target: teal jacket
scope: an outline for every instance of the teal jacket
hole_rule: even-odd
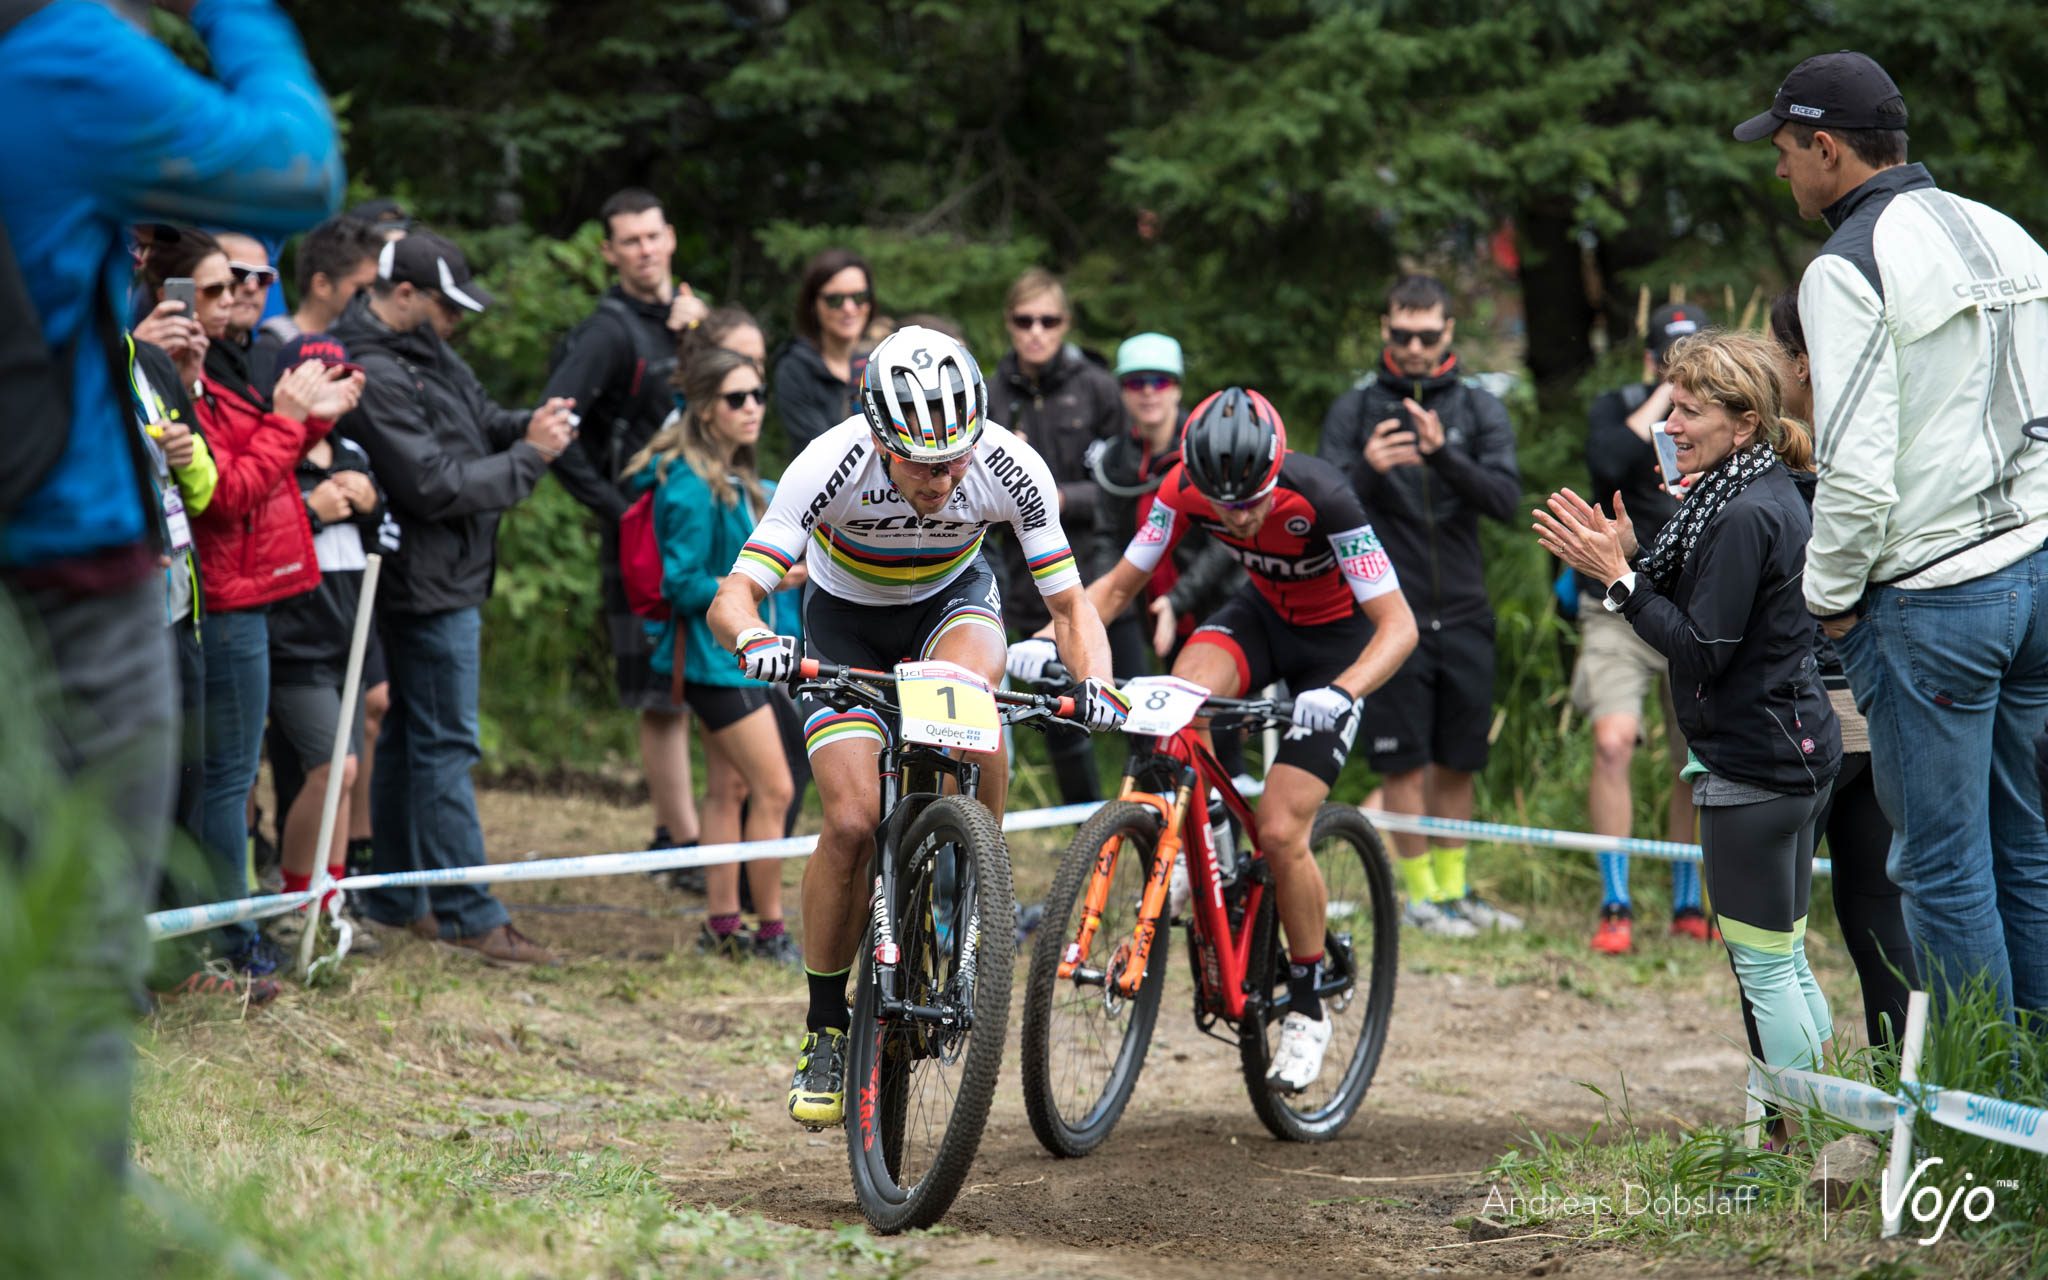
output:
[[[652,645],[651,665],[662,677],[672,675],[677,625],[684,624],[684,683],[732,687],[759,684],[742,675],[732,654],[714,639],[704,615],[759,518],[742,488],[735,504],[723,506],[714,501],[709,485],[686,463],[679,459],[669,465],[666,478],[657,485],[656,464],[652,462],[630,483],[634,495],[654,490],[654,526],[663,561],[663,594],[673,607],[670,621],[644,623]],[[781,634],[797,634],[794,591],[770,598],[769,621]]]

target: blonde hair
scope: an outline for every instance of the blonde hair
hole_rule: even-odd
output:
[[[1061,315],[1070,317],[1070,308],[1064,285],[1058,276],[1041,267],[1032,267],[1023,272],[1010,287],[1005,300],[1005,313],[1013,313],[1020,304],[1033,297],[1049,293],[1057,298]]]
[[[1787,469],[1804,471],[1813,470],[1813,441],[1806,425],[1784,415],[1775,344],[1753,333],[1706,329],[1675,342],[1666,356],[1665,379],[1695,397],[1721,406],[1738,416],[1751,411],[1758,415],[1757,439],[1768,444]]]
[[[621,478],[637,475],[652,461],[656,468],[657,484],[665,482],[669,466],[681,458],[707,484],[716,503],[730,507],[739,500],[732,481],[736,473],[757,511],[766,506],[766,496],[758,472],[756,446],[740,444],[727,458],[721,445],[711,436],[711,425],[725,379],[734,371],[745,367],[762,375],[761,366],[750,358],[717,346],[697,350],[682,368],[678,381],[686,397],[687,408],[671,416],[641,450],[626,464]]]

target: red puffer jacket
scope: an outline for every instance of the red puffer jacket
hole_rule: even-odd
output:
[[[321,581],[311,531],[293,475],[295,466],[307,447],[330,431],[331,423],[317,418],[303,424],[260,408],[208,374],[203,378],[204,396],[196,408],[220,476],[207,509],[193,522],[208,612],[246,610],[311,591]]]

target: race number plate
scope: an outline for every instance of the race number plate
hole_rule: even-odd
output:
[[[1128,734],[1151,736],[1166,736],[1175,733],[1190,722],[1204,701],[1210,697],[1210,690],[1189,681],[1169,676],[1146,676],[1132,679],[1122,686],[1122,691],[1130,699],[1131,708],[1122,729]]]
[[[901,715],[901,734],[904,741],[979,752],[996,751],[1002,742],[997,706],[986,682],[979,675],[944,661],[923,661],[899,664],[895,669]]]

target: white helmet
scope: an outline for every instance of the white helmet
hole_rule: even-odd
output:
[[[892,454],[917,462],[942,463],[965,454],[979,439],[986,416],[987,396],[981,370],[964,345],[946,334],[921,326],[907,326],[889,335],[869,354],[859,391],[863,411],[880,446]]]

